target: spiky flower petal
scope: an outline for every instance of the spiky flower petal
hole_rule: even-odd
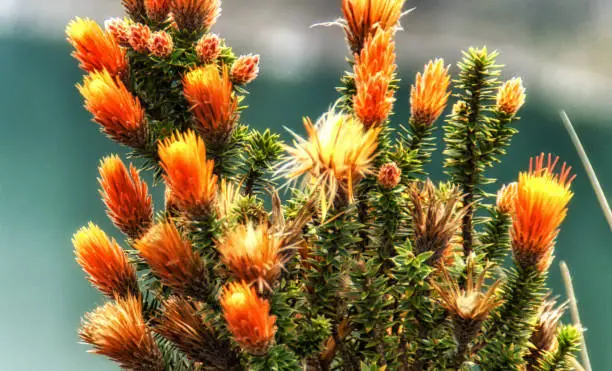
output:
[[[247,55],[245,56],[241,56],[236,60],[232,66],[230,73],[231,80],[234,84],[239,85],[244,85],[249,83],[256,79],[259,73],[259,69],[260,55]]]
[[[496,100],[496,110],[509,116],[515,115],[525,102],[526,97],[525,90],[521,78],[514,78],[507,81],[499,88]]]
[[[405,0],[342,0],[342,10],[345,22],[343,26],[346,34],[349,45],[353,53],[359,53],[363,46],[367,37],[372,35],[376,27],[380,27],[385,31],[390,30],[394,31],[398,28]]]
[[[221,51],[221,41],[218,35],[214,34],[206,34],[199,39],[195,47],[196,53],[199,59],[203,63],[208,64],[213,62],[219,58]]]
[[[125,234],[131,238],[136,239],[140,237],[152,224],[153,216],[153,210],[151,197],[148,191],[147,184],[141,180],[137,169],[131,163],[129,171],[117,155],[113,155],[102,159],[99,169],[100,175],[99,181],[101,188],[100,192],[107,208],[107,212],[110,218],[117,227]]]
[[[558,305],[556,298],[549,298],[541,304],[535,328],[531,336],[530,341],[533,347],[525,358],[531,366],[536,366],[539,359],[548,352],[554,352],[558,345],[557,340],[557,336],[560,324],[560,320],[564,314],[566,309],[566,302]]]
[[[115,39],[105,32],[102,29],[96,22],[90,19],[83,19],[78,17],[67,25],[66,32],[69,43],[76,49],[72,54],[80,63],[80,67],[84,70],[88,72],[107,70],[114,76],[119,76],[125,74],[128,69],[128,62],[125,50],[119,45]]]
[[[259,355],[265,354],[272,343],[276,332],[276,316],[270,315],[270,305],[268,301],[257,296],[256,290],[245,283],[229,283],[223,290],[220,300],[224,316],[229,329],[237,343],[246,351],[252,354]]]
[[[189,32],[204,32],[210,29],[215,23],[221,12],[221,0],[172,0],[171,7],[173,18],[180,30],[185,30]]]
[[[502,212],[507,213],[512,213],[514,209],[515,201],[517,195],[517,191],[518,183],[514,182],[507,185],[505,185],[498,191],[496,204],[498,209]]]
[[[131,18],[139,22],[146,14],[145,5],[145,0],[122,0],[122,3],[126,11]]]
[[[147,16],[154,22],[159,23],[165,20],[169,14],[171,2],[174,0],[144,0],[144,4]]]
[[[109,302],[86,315],[79,334],[83,341],[93,346],[92,352],[104,355],[116,362],[123,368],[129,370],[141,370],[162,371],[166,369],[162,355],[152,335],[146,325],[142,313],[142,306],[140,298],[132,295],[125,298],[119,298],[114,302]]]
[[[162,58],[166,58],[172,53],[174,46],[172,38],[167,32],[163,31],[159,31],[152,33],[148,42],[148,49],[152,55]]]
[[[411,88],[411,95],[410,99],[411,107],[411,118],[416,126],[430,127],[440,116],[443,112],[447,104],[450,94],[449,87],[450,83],[449,66],[444,67],[444,59],[437,59],[429,62],[425,66],[423,74],[417,72],[415,83]]]
[[[220,184],[219,191],[217,199],[216,208],[217,214],[222,218],[227,218],[232,215],[236,206],[242,195],[240,186],[224,178],[223,177]]]

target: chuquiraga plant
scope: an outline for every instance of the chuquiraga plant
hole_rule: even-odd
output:
[[[499,163],[516,131],[517,113],[526,99],[520,78],[502,81],[496,52],[470,47],[458,64],[454,81],[442,58],[428,62],[411,87],[411,116],[400,130],[389,125],[399,81],[396,72],[395,37],[406,0],[341,0],[343,18],[334,23],[344,30],[351,54],[349,71],[342,77],[339,100],[315,122],[304,118],[305,134],[284,145],[278,135],[251,129],[239,119],[246,87],[259,73],[259,55],[236,56],[222,39],[209,31],[221,12],[219,0],[123,0],[128,17],[109,20],[103,29],[90,19],[76,19],[67,26],[68,40],[87,75],[78,87],[86,106],[107,137],[132,149],[131,156],[165,188],[165,207],[154,214],[151,196],[136,167],[113,155],[100,161],[100,192],[111,220],[125,236],[124,249],[93,223],[79,230],[73,239],[77,259],[92,284],[108,297],[109,302],[85,316],[79,335],[83,341],[127,370],[427,370],[479,368],[485,370],[568,370],[579,343],[580,329],[558,323],[564,309],[549,299],[545,281],[553,256],[555,240],[572,196],[570,168],[556,169],[557,158],[537,156],[517,180],[494,195],[485,191],[495,181],[486,177],[487,170]],[[436,185],[427,179],[425,168],[435,148],[434,129],[451,96],[456,99],[444,126],[446,182]],[[284,203],[275,190],[280,179],[289,188]],[[511,252],[513,266],[504,268],[503,261]]]

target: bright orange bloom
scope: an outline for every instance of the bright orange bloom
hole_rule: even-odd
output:
[[[85,77],[82,85],[76,85],[85,100],[85,107],[94,117],[94,121],[101,125],[103,131],[113,140],[125,145],[137,148],[144,146],[148,139],[148,128],[145,121],[145,113],[138,99],[131,94],[120,79],[113,77],[108,71],[104,70],[99,72],[94,72]]]
[[[104,355],[116,362],[124,369],[133,370],[144,370],[161,371],[165,370],[163,357],[151,333],[145,323],[142,313],[141,299],[135,296],[129,296],[125,298],[119,298],[114,302],[109,302],[90,313],[86,314],[82,325],[79,334],[83,341],[93,346],[93,353]]]
[[[259,355],[264,354],[272,343],[276,332],[276,325],[275,327],[276,316],[269,315],[270,309],[270,305],[268,301],[258,297],[254,288],[249,286],[245,283],[230,283],[223,290],[220,300],[224,316],[229,329],[237,343],[246,351],[252,354]]]
[[[163,284],[173,289],[175,294],[193,296],[199,299],[205,298],[208,292],[208,282],[207,271],[203,261],[199,254],[194,251],[189,241],[183,238],[173,222],[167,220],[153,226],[140,240],[136,242],[135,247],[156,276],[160,278]]]
[[[99,182],[101,186],[100,192],[107,208],[107,212],[110,218],[117,227],[125,234],[131,238],[136,239],[140,237],[150,226],[153,220],[153,210],[151,197],[148,192],[148,188],[146,183],[140,179],[138,171],[134,166],[130,164],[129,171],[117,155],[113,155],[102,159],[99,169],[100,175]]]
[[[515,200],[517,195],[517,184],[518,183],[514,182],[504,186],[498,191],[497,196],[497,207],[501,212],[508,213],[512,213],[514,209]]]
[[[381,28],[385,31],[394,31],[399,25],[399,21],[402,15],[402,9],[406,0],[342,0],[342,11],[346,22],[344,26],[350,48],[355,53],[359,53],[363,46],[367,37],[372,35],[377,27]]]
[[[148,50],[149,41],[151,37],[151,32],[150,28],[146,25],[139,23],[132,23],[129,29],[128,40],[131,47],[136,51],[140,53],[146,53]]]
[[[220,56],[221,52],[221,41],[218,35],[214,34],[207,34],[201,37],[195,46],[196,53],[201,62],[208,64],[213,62]]]
[[[115,39],[119,45],[124,46],[129,46],[129,30],[131,24],[129,20],[120,18],[109,18],[104,23],[106,33]]]
[[[125,253],[118,245],[114,239],[112,240],[97,226],[90,222],[89,225],[80,229],[73,237],[72,242],[75,249],[76,260],[86,273],[91,284],[108,297],[113,298],[117,296],[125,297],[129,294],[136,294],[139,292],[135,268],[129,263],[128,258]]]
[[[307,140],[294,134],[295,139],[292,147],[285,147],[290,156],[287,162],[278,170],[279,174],[285,173],[286,177],[291,179],[306,176],[305,181],[317,188],[320,196],[322,219],[333,205],[338,195],[343,202],[353,201],[353,188],[366,175],[372,173],[372,164],[378,144],[378,138],[381,128],[365,129],[362,123],[350,116],[330,111],[322,116],[314,126],[309,118],[304,118],[304,125],[308,135]]]
[[[523,87],[521,78],[514,78],[507,81],[499,88],[496,101],[496,109],[500,112],[510,116],[515,115],[525,102],[526,96],[524,87]]]
[[[401,179],[402,172],[395,162],[391,162],[383,165],[380,167],[378,175],[378,183],[384,188],[388,189],[392,189],[396,187],[400,183]]]
[[[153,21],[158,23],[164,21],[167,17],[169,13],[172,0],[144,0],[144,4],[147,16]]]
[[[549,153],[546,164],[544,153],[539,156],[531,159],[529,172],[520,172],[519,177],[513,215],[513,223],[511,233],[513,250],[516,262],[524,269],[534,267],[543,273],[547,270],[552,260],[555,239],[558,234],[560,225],[567,215],[567,206],[573,195],[569,188],[574,177],[570,175],[571,169],[564,163],[559,173],[554,173],[559,157],[553,158]]]
[[[158,57],[163,58],[168,57],[172,53],[174,46],[172,38],[167,32],[163,31],[158,31],[153,33],[152,33],[148,42],[148,48],[151,54]]]
[[[221,12],[221,0],[173,0],[171,4],[171,11],[175,22],[180,30],[186,30],[190,32],[204,32],[210,29],[215,23]]]
[[[69,43],[76,49],[72,54],[80,63],[80,68],[88,72],[107,70],[114,76],[124,75],[128,69],[128,62],[125,50],[119,45],[115,39],[102,30],[102,29],[94,20],[77,18],[67,25],[66,32]]]
[[[444,59],[437,59],[434,61],[430,61],[425,67],[423,74],[417,72],[415,83],[411,88],[411,95],[410,99],[411,107],[411,118],[416,125],[424,127],[430,127],[440,116],[443,112],[447,104],[450,94],[449,87],[450,83],[449,66],[444,67]]]
[[[164,178],[172,194],[173,200],[180,209],[195,217],[208,214],[211,205],[215,199],[217,190],[217,176],[213,174],[214,160],[206,160],[206,147],[202,139],[194,132],[190,130],[185,133],[176,133],[159,144],[158,151],[162,167],[165,171]]]
[[[244,85],[249,83],[256,79],[259,73],[259,69],[260,55],[247,55],[245,56],[240,56],[234,63],[232,67],[230,72],[231,80],[234,84],[240,85]]]
[[[197,121],[196,130],[206,139],[208,143],[213,145],[225,142],[232,131],[238,118],[238,100],[234,94],[228,71],[225,67],[220,75],[216,65],[210,65],[196,68],[187,73],[183,80],[184,95],[191,106],[191,110]]]
[[[367,38],[364,46],[360,54],[355,56],[356,62],[354,68],[356,94],[353,98],[354,110],[356,115],[368,128],[383,124],[392,110],[394,101],[394,91],[391,87],[396,68],[395,59],[395,45],[391,31],[384,32],[378,29],[374,35]]]
[[[269,287],[279,276],[282,264],[280,255],[280,251],[282,247],[282,240],[269,231],[267,221],[261,224],[255,226],[251,223],[244,225],[239,225],[232,229],[217,246],[222,262],[229,267],[235,277],[240,280],[250,283],[257,282],[260,292],[264,287]]]

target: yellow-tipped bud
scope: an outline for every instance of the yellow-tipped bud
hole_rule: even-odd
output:
[[[515,115],[525,102],[526,97],[525,90],[523,86],[521,78],[514,78],[507,81],[499,88],[496,101],[496,107],[497,111],[510,116]]]
[[[449,87],[450,83],[449,66],[444,67],[444,59],[436,59],[435,61],[431,61],[425,66],[423,74],[417,72],[415,83],[411,88],[411,95],[410,99],[411,107],[411,118],[416,126],[430,127],[440,116],[443,112],[447,104],[450,94]]]

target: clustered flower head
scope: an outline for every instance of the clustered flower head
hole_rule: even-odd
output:
[[[87,72],[100,72],[104,70],[108,71],[113,76],[121,76],[128,72],[128,62],[125,51],[119,44],[116,39],[105,32],[101,28],[96,22],[90,19],[83,19],[78,17],[69,23],[66,29],[68,40],[75,50],[72,54],[80,63],[80,67]]]
[[[130,26],[128,36],[128,42],[131,47],[137,52],[141,53],[145,53],[148,51],[149,41],[151,37],[151,29],[146,25],[139,23],[132,23]]]
[[[268,301],[259,297],[254,288],[243,282],[239,283],[230,283],[223,290],[220,300],[221,306],[223,310],[223,314],[229,329],[235,340],[245,351],[255,355],[259,355],[264,354],[273,342],[276,331],[276,316],[269,314],[270,310],[270,305]]]
[[[172,0],[170,8],[173,18],[180,30],[184,30],[190,32],[204,32],[210,29],[215,23],[221,12],[221,0]]]
[[[340,202],[348,202],[353,200],[353,190],[356,183],[372,171],[372,164],[378,144],[377,139],[381,129],[377,128],[366,129],[361,122],[350,116],[342,113],[338,113],[333,110],[323,115],[314,126],[309,118],[304,119],[304,124],[307,134],[307,139],[294,135],[295,139],[292,147],[285,147],[290,158],[278,171],[285,173],[288,178],[293,179],[304,176],[306,181],[319,190],[322,216],[324,219],[328,210],[334,205],[334,201],[338,198]]]
[[[450,93],[449,87],[450,83],[449,66],[444,67],[444,59],[437,59],[429,62],[425,66],[423,74],[417,73],[415,82],[411,89],[410,103],[411,105],[411,118],[416,126],[430,127],[442,114],[447,104]]]
[[[401,176],[402,172],[395,162],[391,162],[383,165],[380,167],[378,175],[378,182],[383,188],[390,189],[395,188],[399,184],[401,180]]]
[[[148,43],[147,47],[151,54],[157,57],[164,58],[168,56],[172,53],[174,46],[171,36],[167,32],[163,31],[158,31],[151,34]]]
[[[525,90],[521,78],[514,78],[507,81],[499,88],[496,100],[496,110],[508,116],[514,116],[523,105],[526,97]]]
[[[214,62],[220,56],[221,52],[221,40],[218,35],[209,33],[210,34],[206,34],[199,39],[195,47],[196,53],[200,61],[206,64]]]
[[[109,18],[104,23],[106,33],[115,39],[118,44],[124,47],[129,46],[129,39],[130,21],[126,19],[118,18]]]
[[[392,31],[383,31],[378,27],[374,33],[366,38],[365,44],[360,53],[355,55],[355,63],[354,70],[356,94],[353,98],[354,110],[356,115],[366,127],[378,126],[384,123],[393,108],[394,98],[394,91],[391,87],[396,68],[395,61],[395,44]]]
[[[360,53],[368,36],[371,36],[376,28],[380,28],[384,31],[395,31],[399,26],[399,22],[402,15],[402,10],[406,0],[342,0],[342,10],[344,17],[344,28],[349,45],[353,53]]]
[[[574,177],[571,173],[571,168],[564,163],[559,172],[554,171],[559,159],[542,154],[530,160],[530,170],[519,174],[516,197],[514,203],[513,220],[511,232],[513,253],[516,261],[523,269],[535,268],[541,272],[545,272],[551,263],[555,240],[559,232],[559,227],[567,215],[567,206],[573,195],[569,188]]]
[[[234,63],[230,72],[231,81],[237,85],[244,85],[249,83],[256,79],[258,75],[259,71],[259,67],[260,55],[247,55],[245,56],[240,56]]]
[[[170,11],[170,6],[173,0],[144,0],[144,3],[147,16],[154,22],[159,23],[166,19]]]

